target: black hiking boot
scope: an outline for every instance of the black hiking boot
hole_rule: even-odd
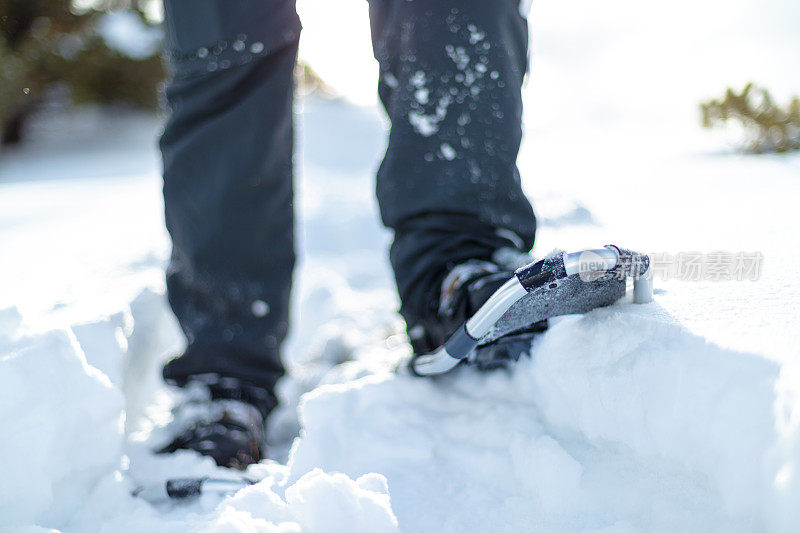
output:
[[[204,455],[212,457],[219,466],[243,470],[249,465],[260,461],[264,456],[264,421],[275,401],[267,391],[233,378],[220,377],[212,373],[194,377],[181,387],[181,398],[173,409],[173,420],[164,430],[167,434],[164,439],[168,444],[158,448],[155,453],[172,453],[179,450],[192,450]]]

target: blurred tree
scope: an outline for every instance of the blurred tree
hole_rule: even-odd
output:
[[[782,152],[800,149],[800,98],[794,97],[785,109],[777,105],[767,90],[748,83],[739,94],[728,88],[722,100],[713,99],[701,104],[702,122],[703,127],[708,128],[723,126],[728,120],[737,120],[742,126],[745,137],[743,143],[746,150],[756,153],[773,152]]]
[[[310,65],[302,61],[298,61],[294,71],[297,94],[302,97],[313,95],[319,96],[323,98],[333,98],[336,96],[333,90],[317,73]]]
[[[124,8],[135,14],[143,28],[148,28],[141,0],[103,0],[84,12],[74,10],[71,0],[1,0],[0,5],[0,144],[15,144],[22,139],[25,122],[56,85],[66,87],[73,102],[122,103],[153,109],[157,106],[158,99],[156,87],[164,76],[157,45],[141,53],[132,54],[112,45],[99,27],[108,10]]]

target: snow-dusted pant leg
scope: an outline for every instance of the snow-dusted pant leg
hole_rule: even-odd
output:
[[[374,53],[380,65],[379,95],[392,124],[388,146],[377,176],[377,192],[383,222],[396,232],[391,257],[402,302],[401,311],[408,322],[435,305],[442,276],[453,265],[471,258],[489,259],[494,249],[508,246],[527,251],[532,247],[536,225],[533,210],[522,190],[516,160],[520,144],[522,108],[521,89],[527,66],[528,29],[516,0],[369,0]]]
[[[293,74],[300,28],[293,0],[166,0],[167,57],[172,76],[166,90],[170,116],[161,139],[166,223],[174,245],[167,277],[169,301],[189,342],[185,354],[165,365],[164,377],[177,385],[203,373],[240,379],[271,391],[283,371],[279,350],[287,330],[289,293],[294,262],[292,161],[293,141]]]

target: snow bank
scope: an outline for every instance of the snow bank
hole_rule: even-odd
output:
[[[129,333],[131,318],[129,313],[121,312],[94,322],[75,325],[70,328],[85,355],[88,364],[99,370],[115,385],[119,387],[122,382],[123,367],[122,362],[127,346],[126,332]]]
[[[276,533],[300,532],[331,533],[342,531],[358,533],[388,533],[397,531],[397,521],[392,512],[384,478],[376,473],[353,480],[342,474],[329,474],[314,469],[285,490],[270,477],[255,485],[245,488],[220,502],[213,497],[203,497],[203,501],[176,507],[164,507],[157,509],[118,491],[116,486],[109,484],[103,487],[104,495],[98,490],[89,501],[90,509],[84,509],[66,530],[73,531],[89,531],[128,532],[145,531],[176,532],[195,531],[209,533],[252,531]],[[282,466],[272,472],[280,474]],[[109,497],[109,490],[118,497]]]
[[[800,443],[800,371],[751,354],[725,350],[689,332],[654,303],[642,307],[623,303],[582,316],[560,318],[533,346],[533,358],[522,360],[512,370],[481,374],[465,368],[436,379],[417,379],[387,370],[401,348],[358,329],[356,318],[345,327],[348,312],[334,309],[340,327],[321,328],[305,363],[294,370],[312,376],[307,383],[289,380],[283,386],[295,394],[323,383],[300,399],[301,436],[294,443],[286,466],[271,461],[251,467],[247,474],[263,481],[225,499],[210,494],[187,506],[155,507],[129,496],[132,486],[187,475],[231,475],[191,452],[159,457],[151,455],[145,423],[164,391],[157,379],[158,364],[177,337],[161,294],[146,290],[124,311],[95,322],[37,334],[26,333],[15,309],[0,312],[0,457],[0,527],[44,526],[70,531],[356,531],[515,531],[535,529],[558,531],[796,531],[800,521],[796,503],[800,490],[797,473]],[[140,420],[126,438],[123,428],[123,400]],[[376,310],[369,323],[380,323],[384,318]]]
[[[27,335],[21,328],[22,316],[14,309],[0,310],[0,474],[0,530],[18,531],[52,527],[68,531],[241,531],[386,532],[397,531],[397,521],[392,510],[385,478],[375,472],[352,479],[343,474],[329,474],[315,468],[291,485],[284,484],[288,469],[276,463],[254,465],[247,474],[263,481],[224,500],[212,494],[191,505],[157,509],[131,496],[132,487],[140,483],[158,483],[169,477],[213,475],[230,476],[229,470],[216,468],[210,460],[189,452],[166,456],[153,456],[148,442],[136,440],[148,410],[165,391],[157,376],[160,361],[177,339],[176,327],[168,314],[163,296],[146,289],[123,311],[106,318],[60,330]],[[126,401],[128,414],[135,414],[138,422],[129,428],[135,439],[125,441],[123,408]]]
[[[776,439],[773,411],[775,382],[779,371],[778,364],[754,355],[726,351],[690,333],[664,316],[653,316],[631,306],[592,314],[571,327],[566,323],[543,338],[534,366],[533,390],[545,422],[560,434],[612,449],[623,448],[646,460],[650,458],[676,465],[682,470],[701,474],[712,491],[721,497],[722,513],[747,517],[757,513],[766,491],[765,454]]]
[[[327,474],[315,468],[286,490],[285,500],[280,498],[267,483],[263,482],[255,486],[244,489],[218,507],[216,516],[206,530],[215,531],[245,530],[247,525],[257,525],[265,531],[293,531],[375,533],[397,531],[397,521],[391,510],[385,477],[375,474],[369,474],[353,480],[342,474]]]
[[[776,491],[775,476],[788,476],[785,460],[796,457],[796,437],[778,436],[773,413],[779,366],[760,357],[721,349],[677,325],[655,304],[644,306],[620,305],[560,321],[534,346],[535,358],[517,364],[514,371],[480,375],[467,369],[433,381],[389,375],[371,376],[352,383],[324,386],[307,395],[301,405],[302,439],[296,441],[290,463],[292,480],[317,467],[355,477],[374,471],[386,475],[400,527],[405,531],[522,530],[592,531],[608,527],[623,530],[754,531],[765,527],[795,529],[799,523],[780,507],[796,496],[796,480],[782,482],[783,492]],[[797,399],[798,382],[782,381]],[[785,450],[775,451],[780,441]]]
[[[0,526],[44,525],[62,523],[82,502],[83,498],[102,476],[119,467],[122,454],[123,401],[120,391],[113,387],[107,376],[87,363],[86,358],[74,335],[68,330],[56,330],[28,336],[18,334],[19,315],[12,311],[4,311],[0,317],[0,323],[17,325],[0,327],[0,448]]]
[[[785,532],[797,531],[800,526],[800,465],[800,363],[796,362],[782,367],[781,375],[776,385],[777,398],[775,406],[776,425],[779,437],[769,456],[770,473],[774,473],[773,489],[775,497],[768,501],[768,522],[770,530]]]

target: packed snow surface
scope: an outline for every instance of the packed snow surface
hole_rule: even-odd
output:
[[[30,143],[0,156],[0,531],[240,531],[375,532],[506,531],[609,532],[691,531],[794,532],[800,530],[800,338],[795,207],[800,189],[799,156],[740,156],[697,126],[696,101],[754,77],[781,96],[800,87],[796,69],[785,68],[797,48],[796,4],[774,0],[754,7],[686,1],[662,11],[641,3],[541,3],[531,11],[534,76],[526,90],[527,133],[519,159],[523,182],[540,219],[536,254],[615,243],[652,254],[717,251],[759,253],[764,257],[756,281],[656,280],[655,302],[637,306],[628,299],[584,315],[559,318],[532,345],[531,355],[507,370],[481,374],[464,367],[438,379],[415,379],[393,370],[408,354],[385,250],[391,238],[379,225],[371,181],[383,147],[384,124],[379,110],[338,100],[305,99],[299,110],[298,245],[302,260],[296,276],[292,331],[285,353],[291,374],[278,387],[282,405],[269,420],[270,458],[244,473],[260,482],[226,497],[210,494],[187,504],[151,503],[130,496],[134,488],[176,477],[237,476],[192,453],[152,455],[153,437],[168,419],[173,395],[159,380],[160,363],[181,349],[181,339],[164,297],[163,268],[170,248],[165,234],[154,140],[160,124],[154,117],[88,109],[53,114],[33,125]],[[429,136],[430,152],[456,156],[457,149]],[[374,84],[373,66],[366,66],[363,83]],[[333,44],[321,60],[336,61]]]

